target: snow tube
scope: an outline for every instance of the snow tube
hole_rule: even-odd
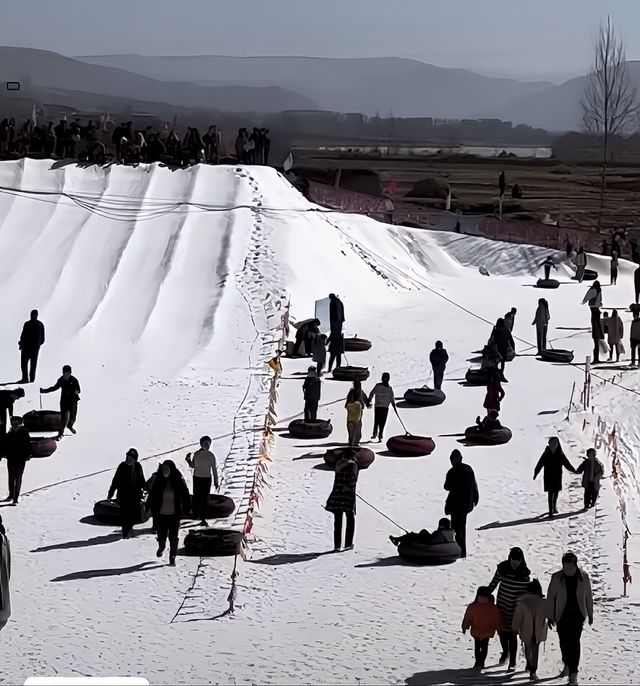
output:
[[[387,442],[387,448],[394,456],[409,457],[414,457],[425,456],[431,454],[435,448],[435,443],[432,438],[428,437],[415,436],[407,434],[402,436],[395,436],[390,438]]]
[[[184,545],[187,552],[192,555],[217,557],[222,556],[234,556],[238,551],[243,535],[241,531],[209,528],[200,530],[190,530],[184,540]]]
[[[356,336],[354,337],[344,338],[344,348],[345,352],[357,352],[369,350],[372,346],[371,341],[364,339],[359,338]]]
[[[438,565],[451,564],[461,557],[461,549],[455,541],[450,543],[444,543],[428,545],[417,542],[401,542],[398,546],[398,554],[403,560],[414,563],[428,565]]]
[[[120,505],[116,501],[106,500],[102,500],[95,503],[93,510],[95,518],[102,522],[109,524],[117,525],[121,525]],[[141,508],[141,516],[137,519],[136,523],[144,523],[150,518],[150,511],[146,508]]]
[[[229,517],[235,509],[235,502],[229,497],[216,494],[210,494],[208,500],[206,511],[206,517],[209,519],[223,519]]]
[[[512,433],[510,429],[506,427],[490,431],[482,431],[478,425],[469,427],[465,430],[465,437],[467,441],[479,444],[498,445],[507,443],[512,437]]]
[[[583,277],[583,281],[590,281],[594,280],[598,278],[598,272],[592,269],[585,269]],[[572,280],[577,280],[577,274],[572,277]]]
[[[409,389],[405,392],[404,397],[405,401],[410,404],[420,406],[432,406],[442,404],[447,396],[440,390],[430,389],[426,387],[418,388]]]
[[[539,356],[543,361],[553,362],[570,363],[573,361],[574,357],[573,351],[561,349],[544,349]]]
[[[330,420],[326,420],[306,421],[302,419],[298,419],[291,422],[288,427],[289,432],[294,438],[309,439],[315,439],[326,438],[332,433],[333,428]]]
[[[359,469],[367,469],[372,464],[375,459],[375,454],[370,449],[364,448],[358,448],[355,457]],[[349,448],[339,448],[328,450],[323,457],[326,464],[334,468],[338,461]]]
[[[31,438],[31,458],[45,458],[50,456],[57,450],[57,445],[56,441],[50,438]]]
[[[369,378],[369,370],[365,367],[345,366],[334,369],[333,373],[333,377],[335,380],[346,381],[352,381],[356,380],[363,381]]]
[[[465,376],[466,382],[470,385],[485,386],[488,384],[490,375],[492,369],[470,368],[467,372]]]
[[[536,287],[546,289],[556,289],[559,287],[560,283],[557,279],[539,279],[536,284]]]
[[[59,412],[47,410],[35,410],[26,413],[23,417],[23,423],[28,432],[37,432],[58,431],[61,423],[61,417]]]

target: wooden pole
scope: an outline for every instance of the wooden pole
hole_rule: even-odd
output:
[[[576,382],[574,381],[570,398],[566,420],[567,421],[569,420],[571,412],[573,399],[575,391],[576,386]]]

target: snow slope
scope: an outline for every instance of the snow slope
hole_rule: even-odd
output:
[[[319,211],[270,168],[197,167],[176,172],[159,167],[88,169],[27,160],[0,164],[0,284],[6,296],[0,344],[2,380],[11,381],[20,372],[16,341],[29,309],[37,306],[48,329],[38,377],[51,384],[63,363],[71,363],[83,387],[77,437],[66,438],[53,458],[29,463],[20,507],[2,509],[14,552],[13,618],[0,635],[3,665],[0,683],[16,683],[31,675],[142,675],[154,683],[474,683],[465,668],[472,663],[472,643],[458,628],[465,606],[514,544],[524,548],[532,571],[546,584],[565,549],[573,549],[592,576],[598,601],[595,625],[585,632],[584,683],[632,683],[640,640],[633,612],[637,598],[620,599],[622,525],[612,481],[606,479],[597,509],[579,515],[582,493],[577,479],[566,477],[559,518],[538,519],[547,506],[541,483],[530,479],[546,437],[558,431],[575,465],[592,438],[582,424],[599,414],[622,427],[625,444],[625,494],[632,523],[638,498],[634,393],[608,384],[594,389],[595,414],[576,412],[565,422],[573,381],[582,384],[581,368],[540,363],[533,356],[531,322],[538,297],[549,297],[554,345],[575,348],[577,361],[590,352],[588,309],[579,305],[586,287],[569,282],[553,293],[533,290],[535,267],[549,252],[540,248],[493,243],[483,239],[385,226],[366,218]],[[312,315],[314,301],[334,290],[344,298],[348,330],[373,340],[371,352],[349,355],[349,361],[371,367],[370,386],[388,370],[397,395],[428,380],[427,354],[438,337],[451,354],[445,385],[447,402],[437,408],[400,410],[409,430],[434,436],[438,449],[428,458],[401,460],[381,455],[359,479],[359,494],[406,529],[432,527],[442,513],[444,476],[458,435],[480,412],[484,392],[458,383],[496,318],[517,305],[518,357],[509,367],[502,419],[515,433],[508,447],[462,449],[478,478],[482,500],[469,521],[469,558],[446,568],[400,566],[387,536],[399,530],[363,503],[359,503],[355,551],[331,556],[331,521],[323,506],[331,486],[331,474],[315,468],[325,444],[344,441],[344,384],[324,380],[322,412],[334,421],[334,434],[326,441],[308,443],[277,436],[267,497],[254,524],[247,562],[240,561],[235,615],[218,617],[228,606],[232,560],[180,558],[174,570],[157,561],[150,532],[124,542],[113,529],[86,523],[94,501],[105,496],[113,470],[130,444],[139,448],[148,475],[168,450],[188,477],[182,454],[205,432],[217,437],[213,446],[223,466],[223,489],[241,504],[231,523],[241,526],[255,463],[251,458],[268,402],[265,360],[274,352],[281,315],[289,298],[294,320]],[[283,428],[301,409],[301,377],[307,362],[286,360],[277,410]],[[630,299],[632,266],[624,264],[617,287],[605,288],[605,305],[624,307]],[[553,681],[560,664],[556,635],[550,637],[539,672]],[[638,371],[603,370],[598,374],[636,390]],[[510,678],[497,666],[486,679],[493,683],[524,683],[522,672]],[[38,406],[37,389],[29,388],[21,412]],[[393,416],[388,431],[401,431]]]

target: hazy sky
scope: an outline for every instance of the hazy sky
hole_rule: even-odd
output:
[[[628,57],[640,60],[640,0],[10,0],[0,0],[0,44],[42,48],[69,55],[119,53],[160,54],[290,55],[357,57],[374,56],[405,56],[445,66],[467,67],[483,72],[538,76],[554,74],[563,75],[583,71],[590,61],[591,47],[600,20],[608,11],[626,40]]]

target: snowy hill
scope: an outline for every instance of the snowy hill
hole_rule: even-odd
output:
[[[52,169],[50,160],[0,163],[0,285],[5,296],[0,344],[2,382],[19,378],[17,338],[30,309],[37,306],[47,329],[36,386],[53,384],[63,363],[71,364],[83,388],[76,437],[66,437],[53,457],[28,463],[20,506],[0,509],[13,546],[13,616],[1,635],[3,660],[0,683],[14,683],[33,675],[145,676],[153,683],[476,683],[465,670],[472,664],[472,641],[459,630],[464,608],[513,545],[523,547],[531,570],[545,588],[564,551],[571,548],[592,577],[597,605],[594,627],[585,630],[583,683],[632,683],[639,640],[633,607],[638,598],[620,599],[622,525],[614,479],[605,480],[597,509],[582,514],[580,480],[567,474],[557,519],[543,519],[547,499],[531,473],[548,437],[557,431],[573,464],[590,444],[597,416],[621,427],[624,495],[633,531],[638,468],[633,457],[640,445],[633,420],[638,371],[608,370],[597,372],[602,379],[614,378],[627,388],[594,385],[595,414],[576,412],[565,420],[573,382],[581,389],[583,369],[536,361],[531,322],[539,296],[550,299],[552,343],[575,350],[577,362],[590,353],[589,312],[580,304],[586,288],[568,281],[569,271],[561,266],[562,288],[544,293],[532,287],[546,250],[455,235],[387,226],[362,217],[329,213],[311,205],[271,168],[199,167],[174,172],[158,166]],[[233,560],[180,557],[175,570],[157,561],[148,525],[137,527],[146,534],[122,542],[116,530],[87,523],[94,501],[105,497],[113,472],[129,446],[138,447],[147,477],[167,452],[189,477],[183,456],[202,433],[210,433],[223,471],[223,490],[240,504],[230,524],[241,527],[256,464],[250,460],[268,404],[266,362],[276,349],[281,317],[289,299],[294,320],[312,316],[314,302],[333,291],[344,297],[347,331],[373,340],[370,352],[348,354],[349,362],[371,367],[367,390],[388,370],[397,396],[429,379],[428,351],[441,338],[451,356],[445,381],[446,403],[434,408],[400,410],[408,430],[433,436],[438,447],[430,457],[406,460],[380,455],[359,480],[359,494],[406,529],[432,528],[442,514],[444,477],[458,434],[482,412],[484,389],[460,385],[470,360],[488,338],[494,320],[516,305],[517,359],[508,366],[502,417],[515,436],[506,447],[461,449],[479,481],[480,505],[469,517],[469,557],[445,568],[401,565],[387,536],[402,533],[363,502],[358,504],[355,551],[332,556],[331,517],[323,509],[333,475],[315,468],[325,444],[346,441],[343,404],[348,385],[325,379],[320,413],[334,421],[333,437],[319,443],[276,437],[267,493],[251,534],[247,561],[239,560],[235,615],[219,617],[227,608]],[[276,412],[283,428],[302,410],[301,379],[307,360],[285,360]],[[604,289],[605,305],[623,308],[631,298],[632,265],[624,264],[617,286]],[[538,673],[552,679],[561,670],[556,634],[551,635]],[[496,665],[485,678],[492,683],[525,683],[522,670],[512,678]],[[27,398],[16,410],[39,407],[37,388],[27,387]],[[610,476],[611,460],[602,447],[600,455]],[[387,434],[403,432],[392,417]],[[491,644],[489,663],[497,662],[497,644]],[[590,261],[605,274],[607,260]]]

